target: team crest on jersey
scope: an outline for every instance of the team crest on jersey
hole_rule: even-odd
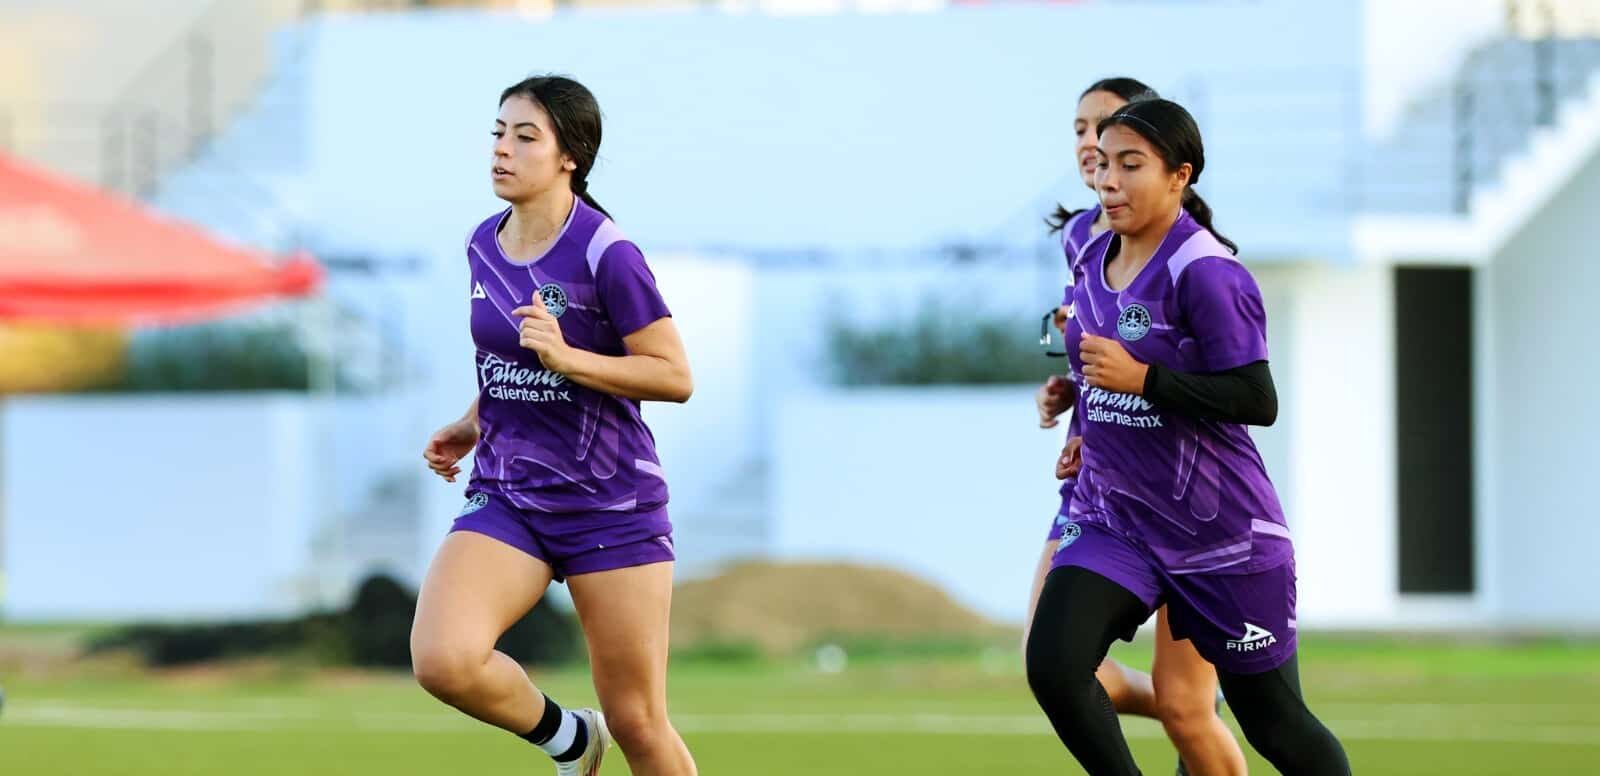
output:
[[[554,282],[540,286],[537,293],[551,315],[558,318],[562,316],[568,307],[568,297],[563,288]]]
[[[1152,319],[1148,309],[1141,304],[1135,303],[1123,309],[1118,319],[1118,333],[1121,338],[1127,341],[1137,341],[1145,337],[1152,327]]]
[[[488,505],[489,498],[486,493],[479,492],[471,495],[463,507],[458,516],[465,516],[481,509]]]

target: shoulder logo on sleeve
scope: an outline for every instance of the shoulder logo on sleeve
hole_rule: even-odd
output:
[[[1127,341],[1137,341],[1145,337],[1152,327],[1152,318],[1147,308],[1141,304],[1135,303],[1123,309],[1118,318],[1118,333],[1121,338]]]
[[[473,287],[470,299],[474,300],[483,299],[487,299],[486,291],[480,282],[476,282]]]
[[[558,318],[562,316],[568,307],[568,297],[563,288],[554,282],[540,286],[537,293],[549,313],[553,316]]]

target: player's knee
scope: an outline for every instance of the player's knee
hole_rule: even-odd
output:
[[[1156,714],[1169,736],[1176,739],[1201,737],[1208,734],[1216,718],[1214,694],[1193,692],[1190,688],[1179,688],[1174,691],[1162,686],[1156,692]]]
[[[1325,729],[1306,710],[1294,708],[1286,704],[1281,708],[1235,710],[1245,739],[1262,756],[1279,767],[1304,761],[1306,757],[1320,752]]]
[[[412,653],[412,664],[413,674],[419,685],[432,695],[446,702],[458,701],[472,691],[483,668],[484,660],[472,650],[446,645],[417,645],[414,641]]]
[[[1235,675],[1220,673],[1231,709],[1245,739],[1257,752],[1283,770],[1284,765],[1304,762],[1307,755],[1319,752],[1318,740],[1325,730],[1290,687],[1290,682],[1276,681],[1271,674]]]
[[[1027,646],[1025,660],[1026,673],[1030,688],[1037,698],[1050,698],[1072,693],[1087,692],[1094,678],[1097,661],[1077,659],[1071,649],[1057,649],[1056,645],[1046,644],[1035,638]]]
[[[638,754],[655,750],[668,744],[672,731],[663,707],[643,701],[628,701],[606,705],[605,710],[607,726],[612,736],[623,751]]]
[[[1294,762],[1298,756],[1299,746],[1303,743],[1303,739],[1294,733],[1295,726],[1280,724],[1258,724],[1247,726],[1241,726],[1246,740],[1262,757],[1275,764],[1285,764]]]

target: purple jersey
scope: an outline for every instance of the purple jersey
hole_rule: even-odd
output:
[[[1092,388],[1078,376],[1080,395],[1074,412],[1084,434],[1083,463],[1071,507],[1073,520],[1102,523],[1148,547],[1169,573],[1252,573],[1274,568],[1292,559],[1292,547],[1279,502],[1245,425],[1209,421],[1158,409],[1140,396]],[[1085,277],[1073,292],[1073,313],[1067,325],[1068,352],[1074,375],[1081,376],[1082,364],[1077,344],[1083,332],[1117,340],[1136,360],[1190,373],[1214,373],[1267,359],[1264,305],[1253,277],[1214,236],[1185,212],[1178,218],[1154,256],[1122,292],[1109,291],[1105,281],[1106,256],[1115,234],[1101,234],[1084,253]]]
[[[1074,215],[1062,226],[1062,247],[1071,275],[1071,284],[1065,287],[1063,305],[1071,305],[1074,288],[1081,284],[1084,278],[1083,259],[1087,249],[1093,240],[1092,228],[1101,213],[1101,207],[1097,204]],[[1081,426],[1076,410],[1069,419],[1066,433],[1068,438],[1081,435]],[[1065,499],[1069,499],[1075,488],[1077,477],[1067,477],[1058,490]],[[1073,372],[1069,377],[1076,383],[1079,377]],[[1064,340],[1068,349],[1072,349],[1072,340]]]
[[[638,402],[587,388],[543,367],[536,353],[519,345],[519,319],[511,311],[539,299],[558,320],[565,340],[570,346],[608,356],[626,355],[622,338],[670,314],[641,253],[605,215],[578,199],[557,240],[542,257],[526,263],[509,260],[498,245],[497,234],[511,214],[509,209],[480,223],[466,244],[471,277],[471,330],[475,344],[479,391],[478,417],[482,428],[470,488],[498,495],[520,508],[536,512],[586,514],[605,522],[609,514],[620,524],[638,513],[663,507],[669,497],[651,433],[644,423]]]
[[[1100,205],[1095,205],[1072,216],[1064,225],[1062,231],[1063,252],[1071,272],[1071,282],[1073,286],[1080,284],[1084,276],[1083,261],[1086,250],[1093,239],[1093,225],[1101,213]],[[1071,304],[1071,288],[1069,287],[1062,304]]]

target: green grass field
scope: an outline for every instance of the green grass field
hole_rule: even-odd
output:
[[[144,776],[310,774],[539,774],[551,772],[537,751],[505,734],[477,726],[429,699],[404,676],[317,673],[259,667],[240,671],[207,671],[161,676],[106,670],[75,672],[50,680],[25,675],[0,677],[10,698],[0,719],[0,775]],[[841,674],[821,674],[802,664],[684,664],[675,668],[672,681],[673,714],[706,774],[812,775],[893,774],[1060,774],[1080,772],[1050,733],[1027,693],[1017,657],[998,648],[983,654],[857,659]],[[1357,774],[1600,774],[1600,645],[1547,643],[1510,646],[1357,641],[1310,639],[1301,653],[1312,707],[1343,737]],[[1170,774],[1175,756],[1152,722],[1125,719],[1125,727],[1146,774]],[[569,706],[593,702],[586,676],[578,670],[538,676],[542,686]],[[1137,645],[1114,653],[1137,666],[1148,662]],[[628,773],[621,756],[609,759],[605,774]],[[1252,772],[1273,772],[1252,754]]]

